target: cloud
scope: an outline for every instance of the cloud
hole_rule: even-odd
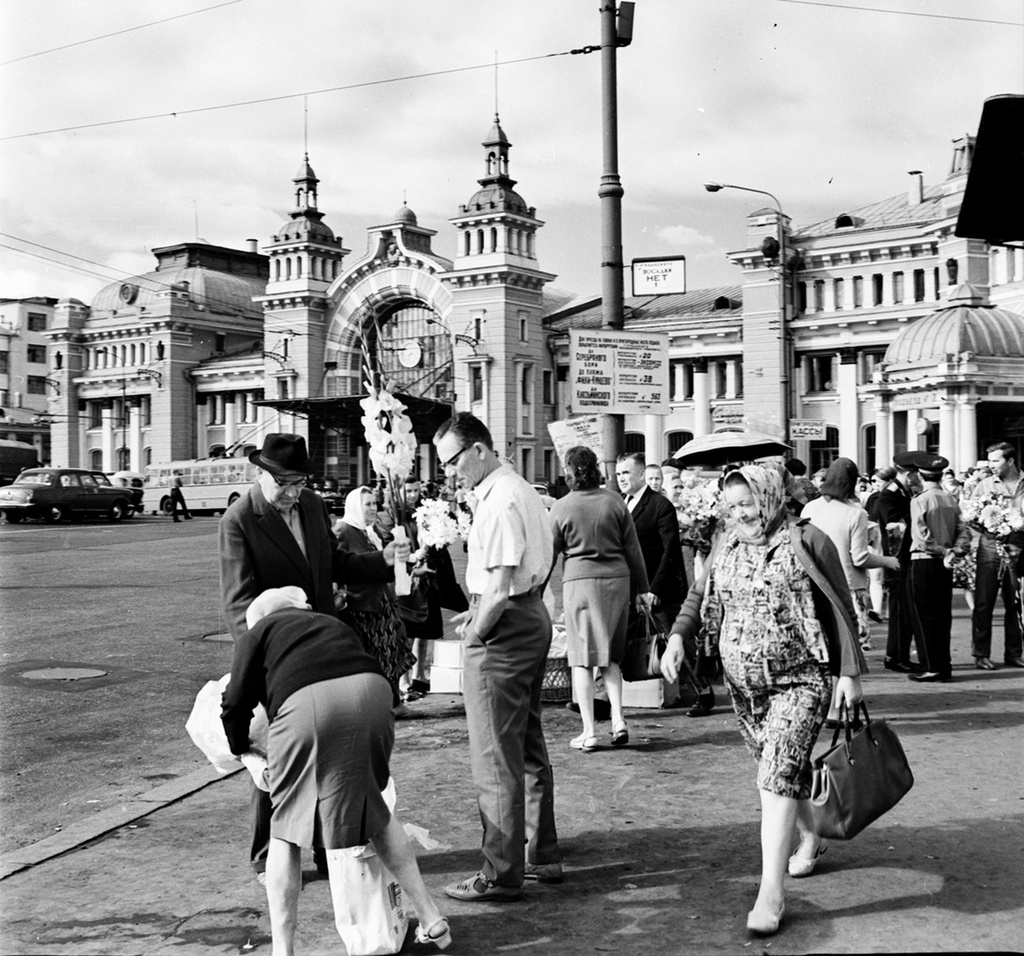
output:
[[[680,250],[694,257],[715,256],[725,255],[725,251],[712,236],[706,235],[691,227],[683,225],[671,225],[660,228],[655,235],[673,248]]]

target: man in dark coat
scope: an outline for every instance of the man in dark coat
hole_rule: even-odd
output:
[[[234,641],[247,631],[245,616],[249,604],[266,589],[296,586],[303,589],[313,611],[336,616],[333,583],[349,580],[391,581],[397,552],[399,560],[408,559],[408,544],[398,550],[393,542],[382,552],[358,555],[339,549],[323,499],[306,487],[312,468],[302,436],[276,433],[266,436],[262,450],[250,453],[250,461],[258,467],[255,485],[223,514],[219,527],[220,583],[226,623]],[[270,803],[268,794],[254,787],[252,797],[254,828],[250,859],[258,875],[263,874],[269,841]]]

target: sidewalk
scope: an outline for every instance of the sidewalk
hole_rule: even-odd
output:
[[[762,941],[747,936],[744,919],[756,893],[760,857],[755,772],[724,700],[708,718],[687,719],[685,709],[628,711],[632,745],[583,755],[568,748],[579,719],[559,704],[545,707],[545,725],[555,771],[558,821],[567,877],[562,886],[528,885],[522,903],[472,904],[443,899],[442,886],[477,870],[480,829],[469,773],[465,721],[459,696],[435,694],[411,705],[414,717],[398,724],[393,766],[400,819],[428,829],[444,848],[419,854],[424,876],[452,921],[454,954],[526,953],[667,956],[683,953],[934,952],[1024,950],[1024,905],[1020,892],[1024,837],[1024,775],[1020,758],[1024,670],[981,672],[969,665],[969,618],[962,608],[954,617],[954,681],[920,686],[881,668],[881,649],[868,653],[871,672],[864,683],[872,716],[888,718],[901,737],[917,781],[900,806],[848,844],[833,842],[811,879],[789,881],[786,917],[779,935]],[[270,951],[265,895],[246,864],[249,777],[244,772],[224,779],[205,771],[169,783],[83,831],[59,833],[64,843],[27,848],[0,869],[0,947],[3,954],[232,954]],[[306,853],[297,951],[306,954],[341,954],[326,879],[319,878]],[[882,628],[875,627],[875,647],[882,647]]]

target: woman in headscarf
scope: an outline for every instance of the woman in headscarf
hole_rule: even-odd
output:
[[[451,943],[450,928],[424,883],[403,826],[389,809],[381,792],[387,786],[394,731],[389,689],[375,660],[361,648],[356,634],[333,616],[313,612],[301,588],[287,587],[264,591],[250,604],[245,618],[249,629],[236,642],[230,680],[222,698],[222,720],[231,751],[240,756],[251,750],[249,731],[255,705],[262,702],[270,722],[267,746],[268,777],[272,806],[266,885],[274,955],[289,956],[293,951],[301,877],[301,847],[347,848],[371,843],[406,893],[419,920],[415,942],[445,948]]]
[[[385,583],[348,582],[344,608],[339,611],[339,618],[353,628],[362,640],[365,648],[378,662],[384,675],[392,685],[395,709],[401,706],[399,680],[416,661],[398,611],[393,585]],[[346,496],[344,514],[334,529],[342,549],[358,554],[384,549],[387,543],[375,527],[378,511],[375,493],[369,487],[358,487]]]
[[[758,765],[757,785],[761,804],[762,876],[757,900],[746,921],[749,931],[766,935],[777,931],[784,912],[784,875],[809,876],[825,846],[813,829],[809,804],[812,777],[811,752],[825,719],[832,694],[832,676],[838,677],[838,696],[851,707],[862,698],[860,675],[866,668],[858,643],[856,617],[840,559],[832,542],[811,524],[789,517],[783,477],[778,466],[754,464],[742,467],[726,475],[722,489],[730,520],[711,556],[703,585],[704,652],[709,655],[717,647],[741,732]],[[662,666],[669,678],[682,656],[683,635],[695,628],[694,602],[688,600],[674,626]],[[799,834],[799,846],[792,852],[794,830]]]

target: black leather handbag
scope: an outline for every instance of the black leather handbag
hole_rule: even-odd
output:
[[[848,708],[842,705],[839,726],[835,731],[831,748],[814,761],[811,800],[811,808],[816,832],[821,836],[837,839],[850,839],[897,804],[913,786],[914,778],[900,741],[884,719],[872,721],[863,702],[855,707],[854,722],[860,709],[864,714],[863,726],[853,734]],[[845,729],[845,741],[839,742],[840,735]]]
[[[667,647],[667,638],[649,610],[646,608],[635,616],[631,616],[630,629],[624,658],[620,665],[623,679],[629,681],[642,681],[661,677],[661,659]]]

